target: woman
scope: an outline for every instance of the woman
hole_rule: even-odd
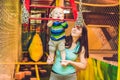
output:
[[[88,52],[88,46],[87,31],[86,27],[82,26],[76,26],[74,27],[73,27],[71,31],[71,35],[66,37],[66,44],[65,42],[66,47],[65,52],[66,50],[66,60],[62,60],[60,56],[60,51],[58,50],[56,51],[56,55],[54,63],[52,67],[52,71],[50,77],[50,79],[48,80],[75,80],[77,79],[76,72],[76,68],[83,69],[85,69],[87,65],[87,58],[89,57]],[[50,65],[51,63],[52,65],[53,61],[54,56],[49,56],[47,61]],[[81,62],[76,62],[76,61],[79,57],[80,61]],[[61,61],[62,62],[66,63],[63,65],[61,65]]]

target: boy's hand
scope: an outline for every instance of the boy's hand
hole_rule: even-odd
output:
[[[54,62],[54,58],[53,58],[49,56],[48,55],[47,62],[49,64],[53,64]]]
[[[61,64],[62,66],[66,66],[71,62],[68,60],[61,60]]]

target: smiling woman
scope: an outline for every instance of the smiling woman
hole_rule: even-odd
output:
[[[76,26],[72,28],[71,33],[70,35],[66,37],[65,48],[66,46],[65,50],[66,54],[66,60],[62,60],[61,56],[60,58],[60,54],[61,54],[59,50],[56,51],[55,60],[53,65],[52,70],[50,77],[50,79],[48,80],[63,80],[61,79],[68,80],[75,80],[77,79],[76,72],[76,68],[80,69],[83,70],[81,69],[86,69],[87,63],[87,59],[89,56],[88,52],[87,37],[87,30],[85,26],[82,26],[78,25],[80,26],[74,25]],[[50,57],[49,59],[50,55],[49,57],[48,55],[49,61],[53,61]],[[78,62],[75,61],[79,58],[81,60]],[[61,64],[61,62],[64,62],[64,65]]]
[[[70,32],[69,33],[71,34],[66,37],[65,38],[65,60],[63,60],[61,56],[59,55],[61,55],[61,51],[60,50],[56,50],[56,54],[55,57],[50,55],[48,57],[48,61],[53,63],[52,69],[51,73],[50,78],[49,80],[63,80],[61,79],[68,80],[77,80],[77,75],[76,72],[77,72],[76,68],[80,69],[81,70],[86,69],[87,65],[87,58],[89,57],[88,50],[88,44],[87,33],[87,29],[83,22],[82,12],[79,11],[77,20],[76,21],[74,26],[72,26],[72,28]],[[81,60],[77,62],[76,60],[79,58]],[[62,64],[63,63],[65,64]],[[79,80],[79,77],[78,79]]]

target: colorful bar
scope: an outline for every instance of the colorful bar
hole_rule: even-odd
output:
[[[35,5],[30,5],[31,8],[55,8],[57,6],[47,6]],[[64,7],[60,6],[61,8],[66,9],[72,9],[72,7]]]
[[[77,18],[77,8],[75,3],[74,0],[70,0],[70,3],[72,7],[72,11],[74,16],[75,21]]]
[[[28,19],[33,20],[31,19],[36,20],[61,20],[59,19],[47,18],[33,18],[31,17]],[[64,19],[62,20],[69,21],[75,21],[75,19]]]

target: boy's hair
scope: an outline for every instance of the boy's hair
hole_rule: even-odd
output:
[[[52,17],[53,17],[55,11],[60,10],[63,12],[64,15],[64,12],[62,8],[58,7],[57,7],[53,9],[49,16]]]

